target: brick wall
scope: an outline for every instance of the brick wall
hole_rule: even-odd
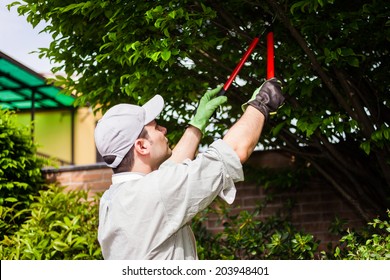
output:
[[[317,239],[321,240],[321,249],[325,249],[327,243],[331,241],[338,241],[340,237],[329,234],[328,229],[335,217],[348,220],[348,228],[358,228],[364,224],[363,220],[359,217],[348,203],[342,199],[338,193],[328,184],[319,178],[311,178],[304,190],[299,190],[293,189],[282,194],[274,194],[274,198],[260,214],[260,219],[277,212],[283,210],[284,203],[289,199],[295,201],[291,214],[293,224],[299,229],[307,233],[313,234]],[[101,164],[86,166],[66,167],[59,169],[48,169],[44,170],[45,175],[48,180],[52,182],[56,181],[68,189],[77,190],[88,190],[92,194],[103,191],[110,186],[112,173],[111,169]],[[244,182],[236,184],[237,190],[237,195],[236,200],[233,205],[233,211],[251,210],[255,209],[258,201],[263,200],[267,193],[263,187]],[[255,152],[251,157],[247,164],[272,168],[288,167],[294,165],[294,158],[279,153],[271,152]],[[206,225],[209,230],[216,232],[222,229],[221,224],[217,222],[218,217],[214,215],[210,215]]]
[[[321,241],[320,248],[322,250],[326,249],[327,242],[337,242],[341,236],[336,236],[329,233],[329,228],[336,217],[347,221],[346,227],[351,228],[360,228],[364,223],[363,219],[357,215],[350,205],[345,201],[329,186],[318,180],[312,180],[307,188],[301,191],[297,191],[287,192],[280,195],[273,194],[273,200],[259,213],[259,218],[263,219],[276,213],[289,214],[292,218],[292,222],[295,227],[305,233],[310,233],[317,239]],[[232,208],[232,215],[244,210],[251,211],[256,209],[256,203],[264,199],[267,194],[264,188],[250,184],[240,183],[236,185],[237,189],[237,196]],[[207,229],[217,232],[223,229],[221,222],[218,216],[214,214],[209,214],[207,224]],[[287,200],[294,201],[294,205],[291,210],[291,213],[282,213],[286,211],[284,206]]]
[[[112,170],[104,164],[97,164],[93,165],[89,165],[71,166],[62,167],[58,169],[50,168],[46,168],[42,171],[48,182],[56,182],[63,186],[65,186],[67,190],[84,190],[88,191],[91,196],[97,193],[102,192],[110,186],[111,182]]]

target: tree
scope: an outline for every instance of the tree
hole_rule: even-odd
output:
[[[41,169],[47,161],[37,157],[36,153],[37,147],[33,142],[28,127],[22,127],[17,124],[16,115],[9,111],[0,108],[0,241],[4,236],[13,234],[27,218],[28,214],[25,210],[33,201],[32,196],[38,193],[44,186],[44,180],[41,173]]]
[[[16,4],[19,13],[28,16],[27,20],[34,26],[43,21],[49,22],[44,31],[53,34],[53,41],[49,48],[39,49],[40,54],[65,65],[52,70],[66,72],[67,77],[57,77],[57,82],[65,87],[68,93],[76,91],[79,105],[91,104],[96,109],[106,110],[111,105],[121,102],[143,102],[159,92],[167,102],[163,122],[168,128],[170,140],[175,141],[183,129],[171,119],[178,119],[180,124],[189,120],[191,114],[189,109],[206,89],[224,83],[253,37],[262,32],[271,20],[275,34],[276,74],[283,82],[287,101],[276,117],[271,119],[261,143],[265,149],[280,149],[296,156],[297,171],[317,172],[326,180],[368,221],[373,214],[385,214],[390,205],[390,171],[389,160],[390,120],[388,75],[389,71],[390,5],[388,1],[295,0],[239,1],[187,1],[183,0],[139,1],[102,0],[92,1],[62,0],[34,0]],[[265,45],[263,39],[239,74],[240,78],[228,91],[229,109],[212,121],[215,132],[220,135],[241,113],[240,106],[265,79]]]

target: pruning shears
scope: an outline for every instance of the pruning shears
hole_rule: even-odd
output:
[[[218,96],[224,95],[234,80],[248,58],[255,48],[259,41],[261,36],[267,31],[266,39],[267,53],[267,74],[266,76],[267,80],[272,78],[275,76],[274,69],[274,34],[272,28],[272,24],[275,20],[275,16],[272,21],[268,23],[268,26],[264,30],[264,31],[254,38],[246,51],[228,79],[218,94]]]

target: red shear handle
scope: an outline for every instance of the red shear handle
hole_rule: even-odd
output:
[[[244,55],[237,66],[236,67],[227,81],[222,88],[226,91],[233,81],[244,64],[248,57],[252,52],[259,40],[259,37],[255,37],[257,38],[254,38]]]
[[[272,31],[268,33],[266,38],[267,40],[267,80],[272,78],[275,77],[274,68],[274,38],[273,33]]]
[[[227,90],[230,86],[246,61],[253,50],[257,44],[259,40],[259,36],[253,39],[250,45],[245,53],[236,67],[233,71],[229,78],[226,82],[221,90],[218,94],[218,96],[221,96],[225,94]]]

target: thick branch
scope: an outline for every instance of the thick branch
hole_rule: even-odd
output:
[[[341,94],[337,89],[331,79],[322,68],[319,62],[318,62],[314,53],[308,46],[305,40],[299,32],[295,28],[283,10],[276,1],[272,0],[267,0],[268,4],[272,7],[278,17],[284,25],[290,32],[293,37],[304,51],[308,57],[310,61],[315,72],[317,72],[319,76],[335,97],[341,106],[352,116],[357,120],[357,116],[344,99]]]
[[[359,202],[354,198],[349,195],[337,181],[331,176],[318,164],[314,161],[311,161],[311,163],[323,177],[327,179],[338,192],[352,204],[352,205],[364,219],[367,223],[368,222],[373,218],[367,214],[367,210],[362,208]]]
[[[330,182],[345,200],[346,199],[360,214],[363,210],[363,208],[359,202],[359,200],[355,198],[348,194],[348,193],[340,183],[334,179],[335,177],[334,173],[331,174],[323,168],[317,163],[318,159],[314,160],[316,158],[325,156],[322,154],[314,155],[311,153],[302,152],[302,148],[297,147],[284,136],[280,136],[283,141],[289,146],[293,149],[289,149],[285,147],[282,149],[292,153],[290,154],[298,155],[305,159],[313,165],[322,176]],[[355,186],[359,185],[350,174],[346,170],[339,166],[335,169],[340,170],[343,175],[337,175],[339,176],[347,176]],[[368,197],[364,196],[365,200],[374,208],[377,208],[375,203]],[[336,165],[339,165],[336,160],[331,159],[327,158],[328,161],[336,163]],[[359,187],[353,189],[355,190],[359,190]],[[368,220],[368,216],[364,218]]]
[[[363,128],[363,133],[366,138],[370,139],[371,135],[375,130],[368,116],[360,102],[359,98],[358,93],[354,91],[354,87],[351,86],[351,83],[344,73],[338,69],[334,69],[334,71],[341,84],[344,89],[349,95],[358,117],[359,122]],[[372,151],[374,152],[378,162],[386,181],[388,186],[390,186],[390,167],[387,163],[387,158],[388,153],[385,144],[384,148],[378,151]]]
[[[365,137],[368,138],[370,137],[374,130],[374,129],[371,122],[370,121],[359,100],[358,94],[356,93],[350,85],[350,82],[346,76],[339,70],[335,68],[334,67],[334,71],[341,85],[346,93],[348,94],[356,113],[357,119],[362,126]]]

